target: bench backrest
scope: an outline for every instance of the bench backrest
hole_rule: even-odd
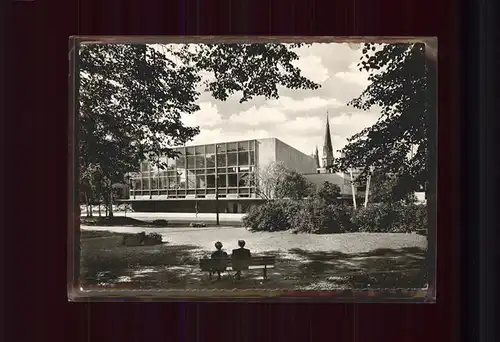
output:
[[[232,267],[232,262],[231,257],[227,258],[228,259],[222,258],[200,259],[200,268],[203,270],[209,270],[217,268],[223,266],[228,267]],[[275,256],[252,256],[248,264],[248,265],[253,266],[266,266],[275,265]]]

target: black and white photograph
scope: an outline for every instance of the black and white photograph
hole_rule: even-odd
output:
[[[415,290],[434,291],[436,254],[436,141],[437,137],[436,64],[437,46],[424,39],[322,38],[315,39],[253,38],[147,40],[83,39],[75,45],[74,92],[74,161],[75,215],[79,216],[79,226],[74,228],[78,255],[75,261],[81,291],[142,290],[211,292],[216,291],[372,291],[375,296],[394,291]]]

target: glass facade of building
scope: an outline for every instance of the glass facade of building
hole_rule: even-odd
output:
[[[250,182],[251,174],[255,171],[256,163],[256,140],[234,142],[174,148],[180,154],[178,158],[164,159],[168,165],[166,169],[159,169],[146,162],[141,163],[140,171],[136,176],[131,178],[130,199],[139,196],[147,196],[153,199],[158,196],[168,196],[168,198],[204,198],[211,195],[215,195],[217,187],[219,197],[223,198],[228,196],[232,197],[247,198],[255,194],[255,185]]]

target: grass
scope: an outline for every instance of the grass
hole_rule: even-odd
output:
[[[376,234],[362,233],[321,235],[258,232],[253,233],[241,228],[141,228],[125,226],[113,229],[120,232],[105,231],[110,227],[92,227],[93,230],[82,230],[81,239],[82,246],[81,279],[83,286],[127,283],[129,287],[150,288],[181,288],[199,289],[222,288],[289,288],[312,289],[365,288],[422,288],[425,284],[425,237],[413,234]],[[247,272],[241,281],[235,282],[226,276],[219,282],[210,281],[200,271],[198,265],[199,258],[211,252],[215,241],[221,240],[228,252],[235,247],[238,239],[244,239],[253,254],[271,254],[277,257],[277,267],[269,272],[270,280],[264,283],[259,270]],[[162,233],[164,243],[156,246],[126,247],[120,244],[124,233],[135,233],[139,231]]]

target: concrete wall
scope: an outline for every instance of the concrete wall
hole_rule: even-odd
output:
[[[257,139],[258,150],[257,153],[257,159],[259,168],[264,168],[273,162],[277,161],[281,161],[288,167],[295,170],[300,173],[312,173],[316,172],[316,165],[313,157],[305,154],[285,143],[275,138]]]
[[[291,146],[275,138],[276,150],[276,159],[285,163],[286,166],[290,168],[295,170],[300,173],[312,173],[316,172],[316,164],[313,157],[309,155],[303,153]]]
[[[139,212],[165,212],[188,213],[196,213],[196,206],[198,206],[198,213],[216,213],[216,200],[191,200],[185,199],[183,200],[166,200],[130,201],[130,202],[134,211]],[[255,199],[236,200],[220,199],[218,201],[219,213],[245,213],[253,205],[258,205],[263,203],[263,200]]]
[[[267,138],[265,139],[259,139],[255,141],[257,146],[256,151],[256,155],[257,167],[262,169],[272,163],[276,161],[276,138]]]
[[[339,186],[341,190],[341,195],[348,195],[352,196],[352,190],[349,177],[341,173],[311,173],[309,174],[305,174],[306,179],[308,180],[316,186],[320,186],[326,181]]]

